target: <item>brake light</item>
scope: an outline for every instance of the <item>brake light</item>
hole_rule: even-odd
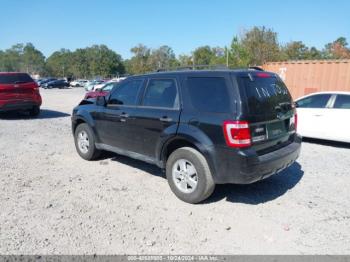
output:
[[[237,148],[248,147],[251,145],[251,135],[248,122],[246,121],[225,121],[223,125],[224,136],[226,140],[227,145],[231,147]]]
[[[256,76],[260,78],[267,78],[271,77],[271,75],[267,73],[257,73]]]
[[[297,132],[298,118],[297,113],[295,113],[294,116],[294,123],[295,131]]]

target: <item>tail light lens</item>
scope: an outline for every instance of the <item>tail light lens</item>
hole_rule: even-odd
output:
[[[225,121],[223,125],[223,130],[227,145],[231,147],[238,148],[248,147],[251,146],[251,135],[248,122],[246,121]]]
[[[297,113],[295,113],[294,116],[294,121],[295,131],[297,132],[298,118]]]

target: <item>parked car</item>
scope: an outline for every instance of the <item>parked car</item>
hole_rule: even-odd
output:
[[[53,81],[58,80],[55,78],[49,77],[51,78],[44,78],[38,81],[39,86],[42,86],[47,83]]]
[[[126,77],[118,77],[120,78],[115,78],[108,81],[103,82],[99,84],[95,85],[94,86],[92,89],[92,91],[97,91],[95,90],[101,89],[108,83],[117,83],[122,81],[126,79]]]
[[[43,88],[48,89],[57,88],[61,89],[67,87],[69,87],[69,83],[66,81],[62,79],[58,80],[55,80],[44,84],[43,87]]]
[[[104,96],[108,94],[114,87],[118,83],[114,82],[110,82],[103,85],[101,86],[103,87],[98,88],[94,91],[87,92],[84,99],[96,98],[96,97],[100,96]]]
[[[298,117],[298,129],[300,134],[304,137],[306,137],[344,142],[350,143],[350,92],[339,92],[320,92],[311,94],[300,98],[296,100],[296,104]]]
[[[0,112],[11,111],[28,111],[31,116],[37,116],[40,112],[40,108],[42,101],[39,91],[39,87],[35,81],[26,73],[10,73],[0,72]]]
[[[86,84],[85,83],[89,82],[87,80],[79,79],[77,80],[73,80],[75,81],[70,82],[70,86],[75,87],[82,87]]]
[[[86,91],[92,91],[94,87],[94,86],[104,83],[104,81],[100,80],[95,80],[87,82],[85,86],[84,87]]]
[[[83,101],[73,109],[72,126],[77,152],[85,160],[97,159],[102,150],[110,151],[154,164],[165,170],[170,187],[177,197],[186,202],[197,203],[209,197],[217,184],[231,183],[246,184],[267,178],[291,165],[299,156],[301,145],[301,137],[296,134],[293,102],[288,90],[282,81],[276,74],[254,70],[196,71],[161,72],[130,77],[114,87],[109,95]]]

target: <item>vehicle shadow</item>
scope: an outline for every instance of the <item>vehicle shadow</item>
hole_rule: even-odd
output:
[[[255,205],[268,202],[278,198],[296,186],[302,178],[304,174],[303,170],[301,169],[301,165],[297,162],[296,162],[288,168],[279,173],[268,178],[264,180],[251,184],[243,185],[231,184],[217,185],[215,190],[212,196],[203,203],[210,203],[219,201],[223,199],[230,202],[237,203],[241,203]]]
[[[109,158],[113,161],[118,162],[143,171],[152,175],[165,178],[165,173],[160,168],[155,165],[149,164],[139,160],[134,159],[124,156],[112,153],[106,152],[103,157],[104,159]]]
[[[293,165],[279,173],[261,181],[252,184],[244,185],[229,184],[221,185],[216,185],[216,188],[212,196],[200,204],[207,204],[220,201],[220,200],[225,199],[230,202],[237,203],[241,203],[255,205],[271,201],[283,195],[296,186],[303,177],[304,173],[299,163],[295,162]],[[111,153],[106,153],[103,159],[109,158],[114,161],[139,169],[152,175],[166,179],[165,173],[161,169],[154,165],[149,164],[123,156]]]
[[[4,112],[0,113],[0,119],[3,120],[24,120],[41,119],[45,119],[56,118],[67,117],[71,115],[69,114],[58,111],[46,109],[41,109],[39,116],[33,117],[31,117],[28,113],[24,112]]]
[[[339,148],[350,149],[350,143],[341,142],[326,140],[317,139],[311,138],[307,138],[303,137],[303,142],[305,142],[309,143],[322,145],[327,146],[335,147]]]

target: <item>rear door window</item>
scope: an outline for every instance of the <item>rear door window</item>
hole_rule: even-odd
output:
[[[350,95],[337,95],[335,102],[333,107],[339,109],[350,109]]]
[[[34,82],[34,81],[28,74],[22,73],[18,73],[20,74],[0,74],[0,84],[19,84],[23,83]]]
[[[228,113],[230,110],[229,94],[228,91],[225,78],[223,77],[189,77],[187,80],[187,86],[190,97],[191,102],[193,107],[197,110],[201,112],[224,113]]]
[[[299,108],[326,108],[326,107],[331,96],[331,94],[320,94],[316,95],[313,95],[305,98],[298,101],[297,104]]]
[[[178,98],[176,84],[174,79],[151,79],[148,84],[144,97],[143,101],[143,105],[146,106],[158,107],[171,108],[178,107]]]
[[[253,115],[274,114],[276,113],[276,109],[284,109],[283,111],[291,110],[291,105],[292,99],[287,88],[283,82],[278,78],[272,75],[266,74],[261,74],[262,76],[257,75],[250,77],[240,77],[240,91],[245,94],[247,104],[249,113]]]

